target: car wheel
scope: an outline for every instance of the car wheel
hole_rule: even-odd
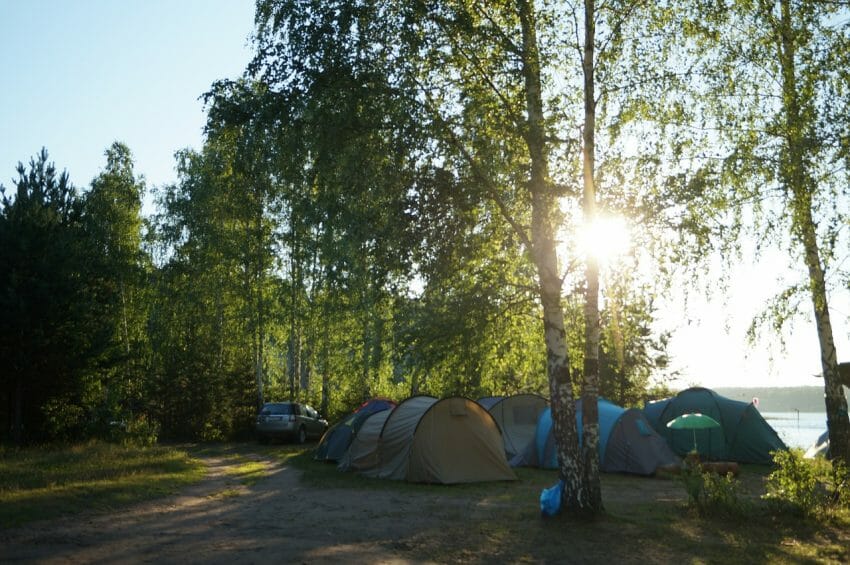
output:
[[[297,440],[299,444],[303,444],[306,442],[307,436],[304,426],[300,427],[298,431]]]

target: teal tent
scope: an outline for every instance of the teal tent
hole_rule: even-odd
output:
[[[788,449],[775,430],[767,423],[753,404],[726,398],[709,389],[697,387],[681,391],[676,397],[648,403],[643,410],[646,417],[656,431],[667,440],[674,452],[683,455],[693,450],[695,440],[699,454],[705,459],[765,464],[772,464],[771,451]],[[689,413],[700,413],[711,417],[721,424],[720,428],[697,430],[679,430],[668,428],[666,424],[679,416]]]

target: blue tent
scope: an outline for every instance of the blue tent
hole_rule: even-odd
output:
[[[603,399],[598,399],[599,425],[599,446],[600,470],[607,472],[617,472],[650,475],[660,466],[679,463],[679,459],[670,449],[664,440],[653,429],[640,410],[623,408]],[[511,464],[515,466],[523,465],[547,468],[557,468],[557,457],[552,430],[551,410],[547,408],[539,418],[534,440],[522,454],[512,459]],[[576,402],[576,413],[579,438],[582,437],[582,419],[581,400]]]

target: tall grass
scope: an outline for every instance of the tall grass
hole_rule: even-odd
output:
[[[204,466],[183,451],[166,447],[142,447],[124,446],[99,442],[93,442],[67,447],[51,447],[16,449],[0,449],[0,527],[9,527],[36,520],[71,514],[88,509],[105,510],[169,494],[183,486],[200,480],[204,474]]]

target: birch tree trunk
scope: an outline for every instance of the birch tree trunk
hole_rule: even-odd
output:
[[[256,284],[256,314],[257,318],[255,356],[255,377],[256,381],[258,406],[262,407],[264,403],[264,368],[265,318],[263,289],[265,271],[263,245],[263,213],[261,205],[257,212],[256,221],[257,269],[255,284]]]
[[[595,255],[588,251],[586,255],[585,290],[585,334],[584,369],[582,395],[582,454],[590,507],[596,512],[602,509],[601,487],[599,473],[599,460],[598,388],[600,327],[599,306],[599,267]],[[596,218],[595,159],[595,134],[596,112],[594,65],[595,18],[595,0],[585,0],[584,28],[585,34],[583,61],[585,119],[583,133],[583,209],[585,225],[592,226]]]
[[[300,295],[303,285],[301,258],[301,240],[300,225],[301,221],[296,212],[295,203],[290,203],[290,259],[289,263],[290,277],[289,315],[290,319],[287,370],[289,389],[289,400],[294,401],[299,399],[299,389],[301,370],[302,329],[300,307]]]
[[[522,31],[522,68],[526,97],[527,128],[525,138],[531,160],[531,173],[528,185],[532,203],[532,255],[538,274],[539,289],[542,306],[554,436],[558,454],[559,474],[565,485],[563,493],[562,508],[568,514],[584,514],[594,509],[590,504],[584,469],[579,454],[573,385],[570,373],[561,295],[562,285],[557,259],[555,239],[558,204],[549,176],[541,86],[539,54],[536,33],[535,11],[531,0],[518,0],[518,10]]]
[[[786,161],[780,165],[782,179],[792,196],[792,235],[803,247],[821,355],[831,457],[850,463],[850,420],[848,416],[846,401],[839,374],[837,356],[829,310],[824,271],[817,239],[817,226],[812,212],[815,181],[807,167],[805,117],[797,83],[796,50],[796,31],[793,26],[791,0],[781,0],[779,29],[775,30],[782,75],[782,96],[785,128]]]

